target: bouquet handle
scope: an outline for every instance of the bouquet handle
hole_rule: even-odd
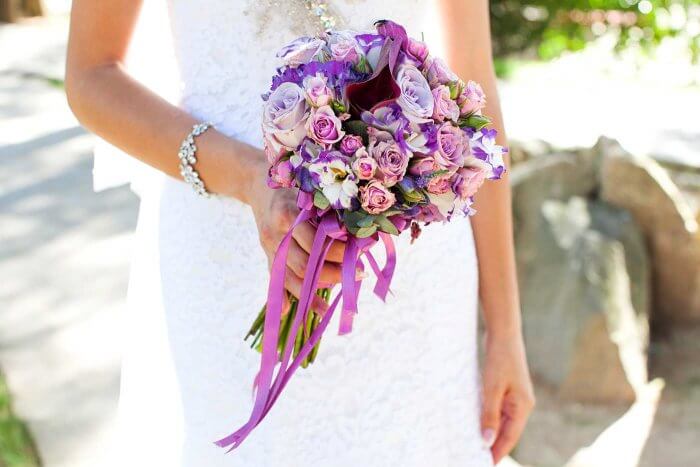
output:
[[[297,201],[300,213],[280,243],[273,260],[268,293],[267,309],[265,317],[260,369],[254,381],[255,401],[249,420],[235,432],[215,442],[217,446],[227,448],[231,451],[240,445],[269,412],[291,377],[321,338],[342,298],[343,308],[339,330],[340,335],[351,331],[353,318],[357,311],[357,300],[363,279],[356,279],[356,270],[365,270],[361,257],[365,255],[378,278],[375,292],[384,300],[388,291],[396,261],[393,241],[389,235],[377,237],[384,243],[387,254],[387,263],[381,270],[368,249],[378,241],[373,238],[359,239],[348,233],[333,211],[320,212],[314,207],[312,198],[308,193],[300,192]],[[279,358],[277,350],[284,299],[286,263],[293,231],[298,225],[315,217],[320,218],[310,254],[299,300],[298,310],[287,338],[279,369],[273,382],[273,374]],[[320,273],[329,250],[334,241],[347,241],[341,271],[341,287],[319,324],[296,357],[289,363],[294,347],[294,339],[309,310],[310,303],[318,284]]]

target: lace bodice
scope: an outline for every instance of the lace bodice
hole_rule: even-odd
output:
[[[220,130],[254,145],[261,145],[260,122],[261,94],[269,88],[271,75],[279,64],[275,54],[281,47],[298,36],[316,33],[319,27],[318,19],[309,14],[302,0],[209,0],[205,2],[194,0],[169,0],[175,48],[182,82],[181,104],[195,115],[208,117]],[[341,27],[359,30],[370,30],[375,20],[388,18],[403,24],[412,36],[429,38],[432,14],[431,1],[409,0],[347,0],[327,2]]]

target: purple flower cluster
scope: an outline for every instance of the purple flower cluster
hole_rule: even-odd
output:
[[[499,179],[505,170],[503,156],[508,150],[496,143],[496,131],[487,127],[489,119],[481,113],[487,101],[481,87],[473,81],[464,82],[439,58],[430,55],[425,44],[407,36],[402,26],[389,21],[377,22],[377,33],[356,33],[352,31],[330,31],[319,37],[301,37],[283,48],[277,56],[284,62],[273,78],[270,91],[264,95],[263,128],[266,152],[270,165],[269,186],[273,188],[297,188],[313,195],[314,203],[320,210],[335,209],[346,224],[350,218],[355,224],[346,226],[351,232],[362,236],[371,235],[378,230],[395,233],[414,222],[448,221],[455,212],[472,215],[474,195],[486,179]]]

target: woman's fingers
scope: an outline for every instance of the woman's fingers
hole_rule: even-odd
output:
[[[302,279],[295,274],[288,266],[287,268],[285,278],[285,287],[293,296],[297,298],[301,295]]]
[[[295,240],[291,242],[287,260],[287,264],[292,271],[299,277],[302,278],[305,276],[307,270],[309,257],[308,253],[301,248]],[[319,282],[329,284],[339,283],[341,280],[341,266],[337,263],[325,262],[321,270],[321,273],[319,277]]]
[[[494,445],[498,436],[501,425],[501,411],[504,393],[503,387],[485,382],[484,384],[481,419],[481,433],[484,444],[490,448]]]
[[[492,455],[496,464],[511,451],[515,447],[523,432],[532,408],[531,404],[526,400],[521,400],[517,398],[513,400],[507,395],[504,401],[504,415],[499,435],[492,448]]]
[[[316,228],[307,222],[304,222],[296,227],[293,233],[293,237],[301,247],[303,249],[308,253],[310,253],[312,248],[314,237],[316,232]],[[342,262],[345,248],[345,244],[342,242],[335,241],[331,247],[327,256],[326,261],[330,262],[341,263]]]

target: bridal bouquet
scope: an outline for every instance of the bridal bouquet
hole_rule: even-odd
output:
[[[473,196],[486,179],[498,179],[504,171],[503,155],[507,150],[495,143],[496,131],[488,128],[490,120],[481,112],[486,102],[481,86],[472,81],[464,82],[451,71],[441,59],[430,55],[425,44],[409,37],[403,27],[388,20],[376,23],[376,32],[327,31],[322,37],[301,37],[285,47],[277,55],[285,62],[272,79],[271,90],[263,96],[263,129],[265,149],[270,165],[268,185],[272,188],[297,190],[300,214],[280,244],[273,262],[267,303],[249,331],[254,346],[262,352],[260,370],[255,380],[256,396],[252,415],[247,423],[237,431],[216,443],[223,447],[236,448],[266,415],[296,369],[314,360],[321,336],[342,299],[339,333],[350,333],[362,280],[356,272],[370,268],[378,280],[373,292],[385,300],[397,260],[392,237],[408,229],[415,240],[424,224],[449,220],[457,214],[474,215]],[[285,263],[293,229],[302,222],[314,223],[317,229],[299,298],[289,298],[284,288]],[[314,293],[329,301],[332,290],[318,287],[319,273],[332,242],[345,242],[340,291],[325,310],[310,310]],[[386,251],[386,264],[381,268],[369,249],[380,242]]]

